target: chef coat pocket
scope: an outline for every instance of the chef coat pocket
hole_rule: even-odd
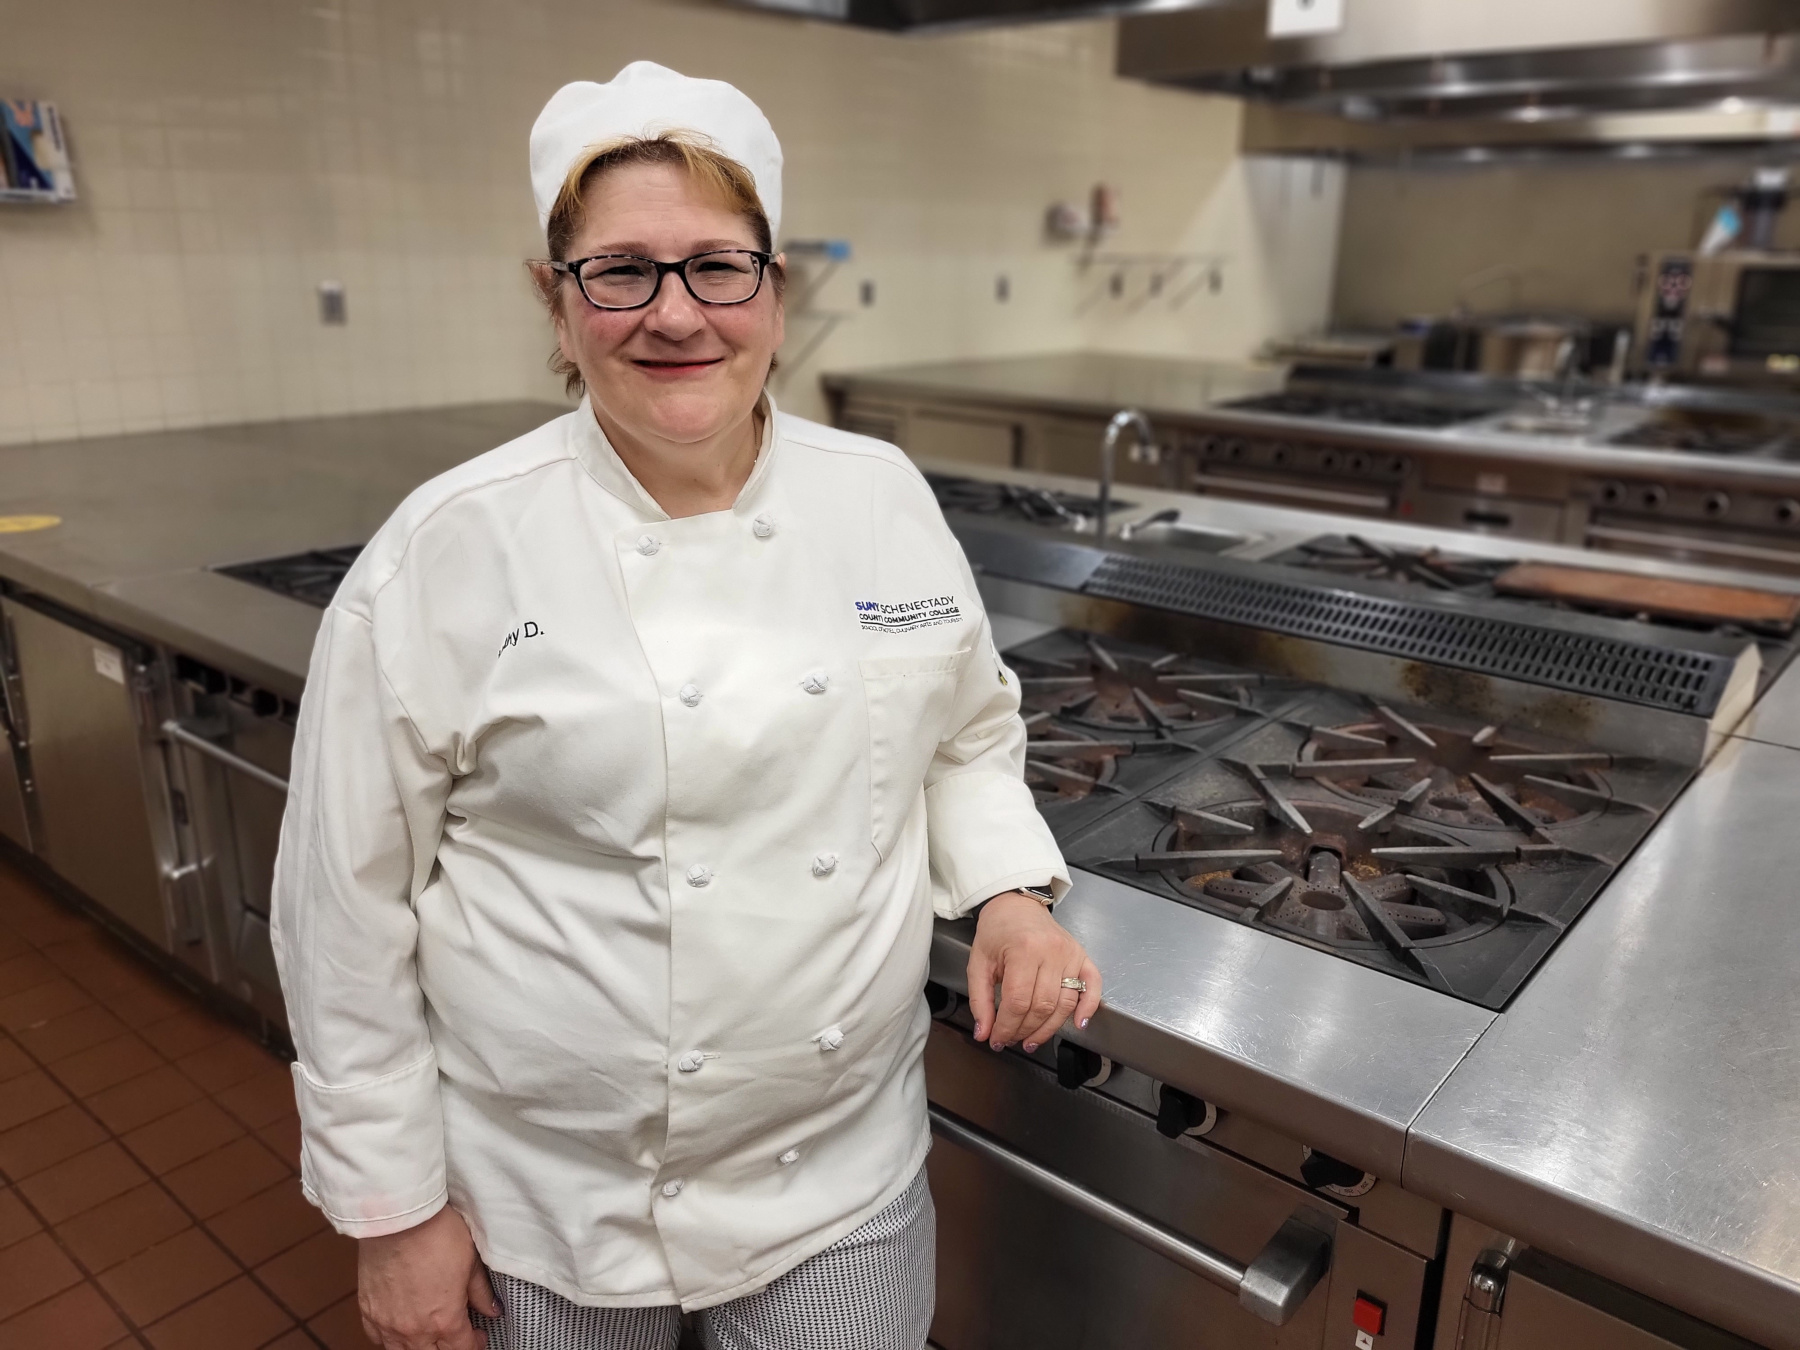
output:
[[[872,842],[882,858],[887,858],[922,790],[924,777],[943,737],[954,701],[959,671],[969,649],[938,655],[870,658],[859,661],[869,720]]]

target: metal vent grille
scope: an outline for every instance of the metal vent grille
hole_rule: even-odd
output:
[[[1733,667],[1729,659],[1716,654],[1658,647],[1356,593],[1203,570],[1184,565],[1108,555],[1082,589],[1088,594],[1596,696],[1704,716],[1714,712]]]

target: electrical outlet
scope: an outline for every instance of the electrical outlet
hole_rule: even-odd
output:
[[[1011,292],[1010,279],[1006,274],[1001,274],[996,278],[995,287],[995,298],[997,302],[1002,303],[1009,301]]]
[[[321,323],[328,325],[347,325],[347,311],[345,289],[342,283],[334,280],[319,282],[317,289],[320,319]]]
[[[859,287],[859,299],[862,307],[872,307],[875,302],[875,283],[871,280],[863,280]]]

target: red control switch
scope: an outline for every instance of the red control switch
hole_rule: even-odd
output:
[[[1386,1309],[1385,1304],[1359,1292],[1355,1299],[1353,1309],[1353,1322],[1357,1328],[1374,1336],[1382,1335],[1384,1329]]]

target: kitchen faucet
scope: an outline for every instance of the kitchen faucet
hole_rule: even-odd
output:
[[[1124,409],[1115,414],[1109,423],[1101,445],[1098,502],[1095,526],[1096,540],[1105,543],[1115,465],[1117,442],[1122,432],[1128,427],[1134,430],[1138,444],[1148,450],[1154,443],[1152,428],[1146,416],[1137,409]]]

